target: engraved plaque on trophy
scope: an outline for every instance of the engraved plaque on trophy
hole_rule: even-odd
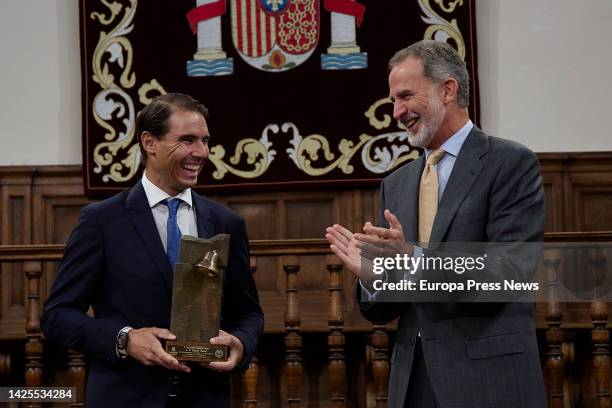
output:
[[[228,260],[230,235],[221,234],[208,239],[203,239],[185,235],[181,239],[179,260],[174,266],[173,288],[171,318],[171,330],[176,336],[176,340],[166,342],[165,348],[167,353],[182,361],[196,361],[201,362],[226,361],[228,357],[228,347],[223,345],[214,345],[209,342],[210,338],[218,336],[219,332],[222,295],[223,275]]]

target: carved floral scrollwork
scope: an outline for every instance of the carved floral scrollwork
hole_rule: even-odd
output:
[[[313,134],[304,138],[300,135],[299,131],[295,125],[291,123],[285,123],[283,126],[293,131],[293,137],[290,142],[293,147],[286,150],[289,156],[299,169],[305,173],[312,176],[318,176],[323,175],[338,167],[344,174],[351,174],[354,170],[353,166],[349,164],[352,157],[368,140],[368,136],[362,135],[357,143],[344,139],[339,142],[338,149],[341,154],[336,160],[323,167],[312,167],[312,161],[318,161],[319,157],[318,151],[321,150],[325,160],[330,161],[334,160],[335,155],[331,152],[327,138],[318,134]]]
[[[278,125],[272,124],[265,127],[259,140],[256,140],[251,138],[241,139],[236,146],[234,154],[229,160],[231,164],[236,165],[241,161],[243,154],[246,154],[247,164],[252,166],[253,170],[241,170],[231,166],[223,161],[225,154],[225,148],[221,145],[216,145],[210,148],[210,153],[208,158],[216,169],[213,173],[213,177],[218,180],[222,179],[228,172],[242,178],[251,179],[258,177],[266,172],[274,158],[276,151],[271,148],[273,144],[269,140],[269,132],[278,133],[279,129]]]
[[[136,9],[137,0],[130,0],[127,6],[116,2],[110,3],[106,1],[101,2],[110,10],[110,17],[106,17],[100,13],[91,13],[91,18],[99,20],[102,24],[107,25],[123,12],[123,16],[118,24],[108,33],[101,31],[99,40],[93,54],[93,81],[99,84],[102,89],[94,98],[92,108],[94,119],[99,125],[107,131],[104,135],[106,141],[95,145],[93,152],[93,159],[95,163],[94,172],[99,174],[106,170],[102,177],[103,182],[113,181],[118,182],[129,180],[137,171],[140,159],[138,144],[133,144],[134,134],[135,108],[132,98],[125,90],[133,87],[137,79],[132,69],[133,51],[131,43],[125,36],[130,33],[133,27],[132,23]],[[119,71],[119,84],[115,80],[115,76],[111,68]],[[116,127],[121,127],[120,131],[116,131]]]
[[[455,0],[450,2],[448,6],[446,6],[444,2],[446,0],[434,0],[444,12],[448,13],[452,13],[455,9],[458,6],[462,6],[463,4],[463,0]]]
[[[294,133],[290,142],[293,147],[287,149],[287,153],[296,166],[305,173],[312,176],[321,176],[337,168],[347,174],[353,173],[354,167],[349,163],[359,152],[363,166],[372,173],[381,174],[389,171],[409,160],[418,158],[419,152],[410,148],[405,131],[395,131],[373,136],[365,134],[361,134],[358,141],[342,139],[337,147],[340,154],[337,158],[332,151],[328,140],[324,135],[314,134],[305,137],[301,136],[296,126],[291,123],[285,123],[283,126]],[[377,115],[377,111],[386,104],[391,103],[387,97],[375,102],[365,113],[371,126],[379,130],[390,127],[393,119],[387,114],[383,114],[381,119]],[[312,162],[321,162],[320,158],[327,162],[321,166],[315,166]],[[401,128],[404,128],[400,124],[396,124]]]
[[[427,16],[422,18],[425,23],[429,25],[424,34],[424,39],[432,39],[437,41],[446,42],[451,39],[455,42],[457,50],[461,58],[465,60],[466,49],[464,40],[458,26],[456,18],[448,21],[434,11],[429,0],[419,0],[419,4],[423,12]],[[434,0],[441,7],[444,12],[449,13],[455,10],[456,7],[463,5],[463,0],[458,0],[452,1],[447,8],[444,4],[444,0]]]
[[[153,79],[148,83],[142,84],[138,91],[139,100],[143,105],[147,105],[152,102],[153,98],[156,96],[162,95],[167,93],[161,84],[155,79]],[[157,95],[151,96],[149,94],[153,92],[157,92]]]
[[[395,168],[407,161],[419,158],[419,151],[415,149],[411,151],[408,143],[406,131],[398,131],[384,134],[369,138],[368,142],[363,147],[361,156],[363,165],[371,172],[377,174],[382,174]],[[374,147],[375,142],[385,141],[389,145],[378,146]],[[398,144],[392,144],[397,139]]]
[[[106,0],[101,0],[101,3],[107,7],[111,15],[107,16],[102,13],[97,12],[93,12],[90,14],[90,18],[98,20],[101,24],[106,25],[110,25],[119,14],[123,6],[120,3],[114,2],[111,3]]]

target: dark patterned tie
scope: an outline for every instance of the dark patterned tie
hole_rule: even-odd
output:
[[[179,255],[181,232],[178,225],[177,218],[177,212],[181,203],[181,199],[167,199],[162,202],[168,207],[169,211],[167,222],[167,255],[172,269],[174,268],[174,264],[177,262]]]

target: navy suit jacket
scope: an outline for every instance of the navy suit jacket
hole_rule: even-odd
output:
[[[157,366],[146,366],[131,358],[124,360],[118,358],[115,348],[117,334],[126,324],[135,328],[150,327],[169,328],[172,296],[172,272],[142,185],[139,181],[135,186],[106,200],[89,205],[82,209],[79,222],[69,238],[63,259],[50,295],[46,302],[41,322],[43,333],[48,340],[85,353],[90,357],[87,387],[87,407],[125,406],[163,407],[168,399],[170,370]],[[222,233],[231,235],[229,261],[224,275],[223,302],[221,314],[221,328],[239,338],[244,346],[245,358],[237,370],[247,368],[263,329],[263,315],[250,269],[248,243],[244,221],[240,216],[219,204],[192,193],[197,220],[199,237],[206,238]],[[183,390],[184,405],[198,407],[229,407],[229,375],[213,372],[194,363],[191,374],[185,374]],[[86,315],[91,305],[93,317]]]

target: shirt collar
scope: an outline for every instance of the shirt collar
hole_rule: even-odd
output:
[[[451,156],[457,157],[465,140],[472,129],[474,125],[472,121],[469,118],[465,125],[443,143],[440,147],[442,149],[447,153],[453,155]],[[425,148],[426,159],[428,157],[432,150]]]
[[[149,180],[146,175],[146,171],[143,172],[142,183],[149,205],[152,208],[157,205],[164,200],[170,198],[174,198],[179,199],[186,203],[192,208],[192,197],[190,187],[184,190],[180,193],[173,197],[172,197]]]

